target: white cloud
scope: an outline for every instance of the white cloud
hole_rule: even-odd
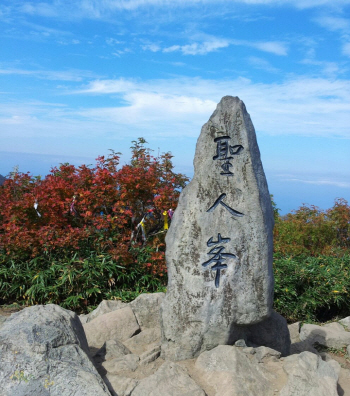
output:
[[[272,135],[290,135],[345,138],[350,139],[350,80],[301,77],[287,80],[281,83],[266,84],[256,83],[244,78],[239,78],[232,80],[207,80],[199,78],[185,78],[146,80],[119,79],[115,80],[95,80],[71,94],[82,95],[103,95],[110,96],[108,106],[75,108],[52,105],[19,103],[10,105],[3,101],[0,112],[0,128],[2,136],[7,135],[13,140],[23,136],[42,136],[59,134],[77,136],[92,136],[102,138],[123,130],[126,135],[150,137],[197,137],[201,127],[215,109],[216,105],[224,95],[238,96],[244,101],[250,113],[257,132]]]
[[[323,27],[327,28],[328,30],[335,31],[342,31],[346,32],[350,30],[350,19],[346,19],[346,18],[327,15],[328,16],[321,16],[315,19],[315,21]]]
[[[252,56],[248,58],[249,63],[254,67],[271,73],[278,73],[281,71],[280,70],[272,66],[267,60],[257,57]]]
[[[249,45],[258,49],[265,52],[269,52],[278,55],[287,55],[287,48],[285,44],[280,42],[271,42],[266,41],[268,42],[260,42],[248,44]]]
[[[218,49],[227,47],[231,43],[227,40],[223,39],[214,39],[209,41],[205,41],[201,43],[194,43],[181,46],[179,45],[175,45],[163,49],[163,52],[170,52],[179,51],[186,55],[204,55],[211,52],[218,50]]]
[[[240,46],[245,46],[257,49],[257,50],[270,53],[281,56],[287,55],[288,49],[286,43],[278,41],[254,41],[230,39],[218,38],[211,36],[201,34],[208,39],[199,42],[192,37],[193,43],[184,45],[173,45],[162,49],[158,44],[147,44],[142,46],[142,49],[156,52],[162,50],[163,53],[180,52],[184,55],[205,55],[211,52],[216,51],[222,48],[225,48],[231,45]]]
[[[290,182],[296,182],[308,184],[321,185],[326,185],[339,187],[344,188],[350,188],[350,182],[345,181],[325,180],[307,180],[296,178],[288,178],[283,180]]]
[[[167,134],[179,134],[179,124],[198,125],[192,131],[196,136],[199,127],[205,120],[215,108],[215,104],[225,95],[239,96],[246,104],[253,117],[253,121],[258,131],[274,135],[328,136],[350,138],[350,81],[346,80],[328,80],[324,78],[309,78],[305,77],[287,80],[280,84],[255,84],[247,79],[240,78],[233,80],[206,80],[198,78],[182,78],[163,80],[140,81],[123,79],[117,80],[100,80],[91,82],[88,86],[78,92],[80,94],[119,94],[119,98],[123,101],[123,107],[114,107],[89,109],[79,114],[92,118],[117,121],[119,117],[126,120],[136,127],[152,119],[154,123],[167,124]]]
[[[0,69],[0,74],[7,75],[14,75],[31,76],[42,79],[62,81],[70,81],[79,82],[86,78],[96,78],[96,74],[89,71],[79,70],[52,71],[48,70],[28,70],[22,69],[10,68],[8,69]]]
[[[342,51],[343,55],[345,55],[349,57],[350,57],[350,42],[346,42],[348,43],[343,44]]]
[[[152,43],[148,44],[142,45],[142,49],[144,50],[148,50],[152,52],[157,52],[161,50],[161,47],[158,45],[154,43]]]
[[[276,55],[284,56],[287,55],[288,48],[287,47],[286,43],[281,42],[277,41],[262,41],[258,42],[245,40],[231,40],[231,44],[235,45],[252,47],[261,51],[266,52],[272,53]]]
[[[12,4],[12,8],[24,14],[35,15],[46,17],[54,17],[70,19],[88,18],[97,19],[105,18],[109,19],[120,12],[125,11],[129,12],[148,7],[157,8],[185,8],[204,5],[216,7],[221,4],[239,4],[275,6],[283,6],[294,7],[299,9],[323,7],[340,9],[344,6],[349,4],[350,0],[214,0],[116,0],[106,0],[102,1],[96,0],[82,0],[78,2],[73,2],[70,0],[59,0],[52,2],[47,1],[40,2],[28,1],[18,6]]]

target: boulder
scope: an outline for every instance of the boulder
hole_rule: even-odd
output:
[[[251,360],[248,355],[243,352],[240,348],[224,345],[220,345],[210,351],[203,352],[196,360],[195,367],[207,384],[214,388],[217,396],[269,396],[274,394],[274,390],[271,383],[255,360]]]
[[[276,360],[281,357],[281,353],[275,350],[264,346],[260,346],[260,347],[255,348],[255,356],[259,363],[263,362],[265,360],[273,358],[275,360]]]
[[[161,349],[160,345],[159,345],[152,348],[140,355],[140,365],[146,365],[152,362],[157,359],[160,355],[161,351]]]
[[[340,323],[348,329],[346,330],[349,330],[350,332],[350,316],[347,317],[343,319],[339,320],[339,324]]]
[[[107,373],[103,378],[109,389],[112,395],[113,396],[130,396],[134,388],[135,388],[139,381],[136,380],[131,378],[120,376],[121,375]]]
[[[338,396],[337,388],[338,374],[331,364],[324,362],[321,357],[309,352],[303,352],[298,355],[292,355],[286,358],[285,358],[283,367],[288,376],[288,380],[287,383],[280,392],[280,396]]]
[[[106,341],[113,339],[123,342],[139,332],[140,328],[138,324],[135,316],[131,308],[129,306],[98,316],[94,319],[84,325],[84,329],[89,346],[95,348],[101,348]]]
[[[143,294],[139,295],[136,299],[131,302],[130,305],[136,317],[141,330],[158,327],[160,326],[160,305],[164,297],[165,293],[153,293],[151,294]]]
[[[159,328],[151,328],[145,330],[122,343],[133,353],[139,355],[147,351],[151,348],[158,346],[160,343],[161,333]]]
[[[87,314],[80,315],[79,318],[81,320],[82,324],[85,324],[89,322],[97,317],[106,313],[108,313],[118,309],[125,308],[128,304],[121,302],[123,301],[117,300],[103,300],[97,307],[96,309]]]
[[[2,315],[0,315],[0,328],[1,328],[7,319],[7,317]]]
[[[350,344],[350,332],[345,331],[344,327],[338,323],[335,322],[328,325],[321,326],[310,324],[306,324],[302,326],[300,333],[300,337],[301,341],[305,341],[312,345],[318,344],[330,347],[339,349],[345,347]]]
[[[206,396],[204,392],[187,373],[184,369],[175,363],[167,361],[163,364],[154,374],[140,381],[131,394],[131,396]]]
[[[51,304],[44,306],[34,306],[13,314],[4,324],[0,331],[0,382],[1,396],[24,396],[28,395],[47,396],[102,396],[110,395],[108,389],[88,357],[89,350],[83,328],[77,315],[56,305]]]
[[[300,322],[296,322],[287,326],[290,334],[291,343],[295,343],[300,342],[300,332],[301,324]]]
[[[163,340],[162,345],[162,356],[166,359],[179,360],[197,357],[201,352],[222,344],[233,344],[238,338],[239,326],[249,326],[265,320],[271,315],[273,295],[273,275],[272,264],[273,242],[272,233],[274,221],[271,200],[262,166],[254,128],[244,104],[239,98],[227,96],[221,100],[212,116],[203,127],[197,143],[194,162],[195,172],[192,181],[183,189],[166,238],[166,261],[168,269],[168,289],[161,306]]]
[[[107,340],[103,345],[93,356],[93,360],[95,364],[99,364],[105,361],[106,361],[117,358],[121,358],[128,354],[131,354],[131,351],[120,342],[116,340]]]
[[[128,354],[124,356],[119,358],[115,358],[104,362],[102,363],[102,367],[109,373],[113,374],[117,374],[124,371],[135,371],[138,367],[138,363],[140,359],[139,356],[132,354]]]

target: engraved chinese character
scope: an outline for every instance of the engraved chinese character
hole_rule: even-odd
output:
[[[207,211],[207,212],[211,212],[220,204],[226,209],[230,212],[229,213],[233,215],[234,216],[240,217],[244,216],[244,214],[230,207],[225,203],[223,201],[226,196],[226,194],[224,193],[219,196],[219,197],[215,202]]]
[[[210,269],[216,271],[215,280],[215,287],[218,288],[220,284],[220,270],[227,268],[227,264],[222,262],[227,258],[236,258],[235,254],[229,253],[224,253],[225,247],[223,246],[216,246],[211,249],[208,253],[208,255],[213,255],[210,259],[202,264],[203,267],[206,267],[212,263],[216,263]],[[230,238],[222,238],[220,233],[218,233],[218,240],[214,242],[212,236],[207,242],[208,247],[230,242]]]
[[[213,160],[217,160],[224,161],[221,167],[224,171],[219,173],[222,175],[233,176],[233,172],[231,172],[229,168],[233,165],[228,161],[233,159],[232,155],[239,155],[243,149],[244,149],[242,145],[238,145],[230,146],[229,143],[230,136],[221,136],[223,137],[218,137],[213,140],[217,143],[217,151],[215,156],[213,156]]]

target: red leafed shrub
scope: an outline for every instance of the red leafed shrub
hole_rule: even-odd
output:
[[[165,270],[164,259],[164,220],[170,221],[170,217],[165,213],[176,208],[180,191],[188,180],[184,175],[174,173],[170,152],[156,158],[150,154],[150,150],[144,147],[145,139],[139,138],[132,146],[132,159],[129,165],[119,166],[119,153],[113,152],[107,157],[99,156],[95,167],[62,164],[57,168],[53,168],[45,178],[34,177],[27,173],[16,173],[0,187],[0,250],[10,257],[16,259],[28,259],[42,255],[79,253],[83,258],[85,252],[109,253],[116,260],[124,265],[135,261],[141,248],[150,247],[152,252],[149,267],[158,274]]]

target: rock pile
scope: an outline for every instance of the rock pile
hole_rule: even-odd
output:
[[[118,301],[103,301],[95,311],[79,318],[74,313],[53,305],[31,307],[13,315],[3,323],[0,329],[0,396],[112,395],[117,396],[312,396],[350,396],[350,366],[343,360],[343,367],[328,353],[318,351],[313,347],[318,344],[326,345],[331,340],[332,348],[349,347],[350,318],[324,326],[305,325],[300,329],[299,322],[289,326],[292,343],[291,350],[294,354],[283,358],[281,353],[268,347],[255,345],[240,339],[233,345],[220,345],[208,351],[204,351],[196,358],[173,362],[164,360],[160,357],[161,333],[159,309],[164,293],[141,295],[131,303],[125,304]],[[113,326],[119,327],[118,332],[110,332]],[[90,340],[90,352],[86,340]],[[136,320],[131,320],[132,314]]]

